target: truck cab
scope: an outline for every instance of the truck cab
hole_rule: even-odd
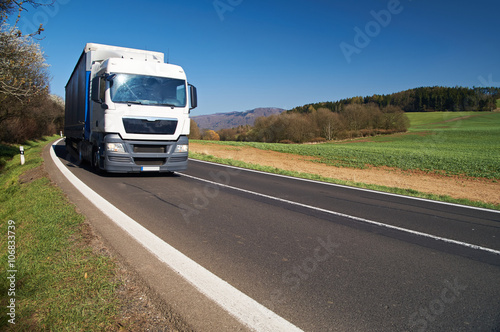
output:
[[[187,169],[188,153],[188,137],[190,130],[189,111],[197,106],[197,95],[195,87],[187,83],[186,74],[180,66],[164,63],[162,53],[121,48],[97,44],[87,44],[82,56],[88,69],[85,76],[86,85],[85,112],[81,137],[75,137],[74,131],[69,130],[72,134],[69,140],[72,146],[78,151],[80,158],[90,161],[94,167],[111,172],[138,172],[151,171],[166,172],[181,171]],[[81,92],[80,88],[70,87],[71,78],[66,89],[68,101],[68,90]],[[67,104],[66,113],[71,112]]]

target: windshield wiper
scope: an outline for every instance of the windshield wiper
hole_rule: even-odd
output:
[[[168,103],[152,102],[147,103],[146,105],[163,106],[175,107],[179,107],[179,106],[174,104]]]
[[[139,101],[123,101],[123,103],[126,103],[130,106],[132,104],[142,105],[143,103]]]
[[[160,103],[147,101],[143,102],[139,101],[115,101],[118,103],[126,103],[129,107],[131,104],[142,105],[160,106],[179,107],[178,105],[167,103]]]

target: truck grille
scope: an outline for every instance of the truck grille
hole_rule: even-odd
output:
[[[133,118],[123,118],[123,122],[126,133],[141,134],[154,134],[171,135],[175,133],[178,121],[174,119],[170,120],[165,120],[159,119],[153,120]]]
[[[134,145],[133,148],[133,152],[136,153],[166,153],[167,151],[167,147],[163,145]]]

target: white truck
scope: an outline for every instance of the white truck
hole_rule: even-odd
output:
[[[65,125],[66,149],[75,151],[79,161],[88,161],[98,170],[121,173],[150,171],[165,172],[181,171],[187,169],[188,155],[188,137],[190,130],[189,111],[197,106],[197,93],[195,87],[187,83],[186,74],[180,66],[164,63],[164,53],[91,43],[87,43],[66,86]]]

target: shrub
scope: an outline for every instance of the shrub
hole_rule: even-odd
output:
[[[327,138],[321,137],[316,137],[312,139],[311,138],[310,142],[315,143],[320,143],[328,141],[325,139]]]

